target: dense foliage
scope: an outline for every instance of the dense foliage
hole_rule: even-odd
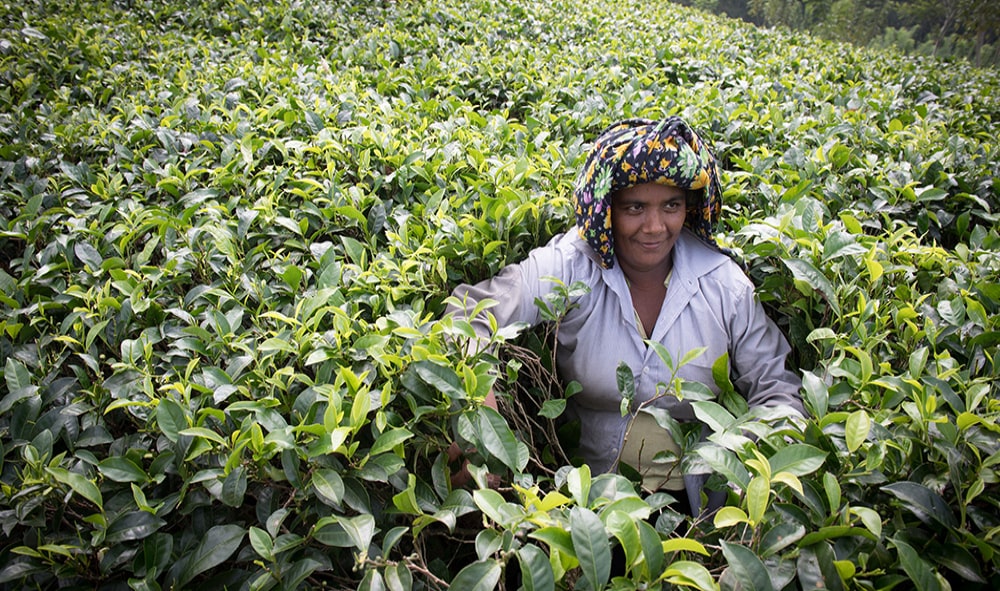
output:
[[[682,0],[673,0],[683,4],[741,19],[763,26],[778,26],[812,33],[826,38],[872,47],[893,47],[911,54],[968,60],[978,66],[1000,66],[1000,46],[997,42],[1000,31],[1000,9],[990,0]]]
[[[704,589],[993,589],[1000,583],[1000,456],[997,346],[1000,305],[998,211],[1000,84],[996,73],[757,29],[664,2],[294,1],[203,0],[190,2],[29,0],[0,6],[0,407],[0,585],[9,588],[489,589],[650,588],[666,584]],[[519,418],[559,416],[564,386],[551,380],[547,335],[584,286],[569,286],[545,306],[553,324],[531,333],[499,335],[497,354],[467,354],[468,325],[440,315],[452,286],[487,276],[570,225],[570,187],[589,140],[615,118],[682,114],[714,141],[724,165],[727,209],[720,239],[743,255],[762,299],[791,337],[811,417],[800,422],[749,413],[738,397],[694,403],[716,434],[685,442],[685,470],[712,471],[731,488],[729,507],[697,522],[665,509],[666,495],[642,496],[624,476],[595,474],[564,462],[548,421]],[[473,486],[453,489],[445,449],[456,438],[473,445]],[[495,384],[508,419],[477,404]],[[625,572],[611,579],[614,547],[624,548]],[[487,487],[486,469],[503,477],[497,490]]]

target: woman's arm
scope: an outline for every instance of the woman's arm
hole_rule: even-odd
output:
[[[789,406],[801,415],[805,414],[800,394],[801,379],[786,367],[786,361],[791,349],[786,338],[772,319],[768,317],[762,305],[754,295],[751,287],[736,303],[731,325],[731,356],[736,376],[735,387],[746,396],[748,404],[751,408],[758,406]]]

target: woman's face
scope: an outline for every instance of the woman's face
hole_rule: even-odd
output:
[[[683,189],[663,185],[647,183],[634,186],[616,193],[612,200],[611,221],[615,255],[625,274],[662,271],[665,276],[670,264],[670,255],[673,247],[682,230],[686,215],[686,193]]]

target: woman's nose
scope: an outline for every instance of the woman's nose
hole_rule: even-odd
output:
[[[667,227],[666,220],[666,215],[661,212],[655,211],[651,211],[645,216],[643,228],[647,233],[655,233],[663,231]]]

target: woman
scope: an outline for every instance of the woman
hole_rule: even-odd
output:
[[[641,472],[645,489],[673,491],[697,516],[704,476],[680,476],[673,465],[650,461],[656,452],[680,449],[646,412],[622,416],[616,369],[625,361],[635,378],[635,406],[655,398],[674,377],[648,341],[660,342],[675,360],[702,346],[705,352],[677,370],[677,377],[700,383],[719,394],[712,373],[713,363],[727,352],[734,384],[751,406],[786,406],[801,415],[800,379],[784,367],[790,346],[754,296],[754,287],[737,263],[719,249],[712,234],[722,206],[716,161],[708,147],[684,121],[674,116],[658,122],[634,118],[614,124],[599,135],[575,186],[577,231],[557,236],[547,245],[532,251],[524,262],[506,267],[495,277],[473,286],[460,285],[453,294],[471,310],[486,297],[500,302],[490,310],[501,327],[518,321],[533,325],[541,321],[535,300],[553,289],[552,275],[567,285],[580,281],[591,288],[561,320],[558,333],[557,358],[560,379],[578,381],[584,389],[568,400],[567,413],[581,422],[580,454],[594,473],[613,471],[624,461]],[[678,421],[696,421],[690,402],[662,395],[651,404],[664,408]],[[483,314],[470,320],[478,334],[488,338],[490,325]],[[722,501],[717,497],[709,502],[710,507]],[[449,312],[461,315],[463,311],[452,307]]]

